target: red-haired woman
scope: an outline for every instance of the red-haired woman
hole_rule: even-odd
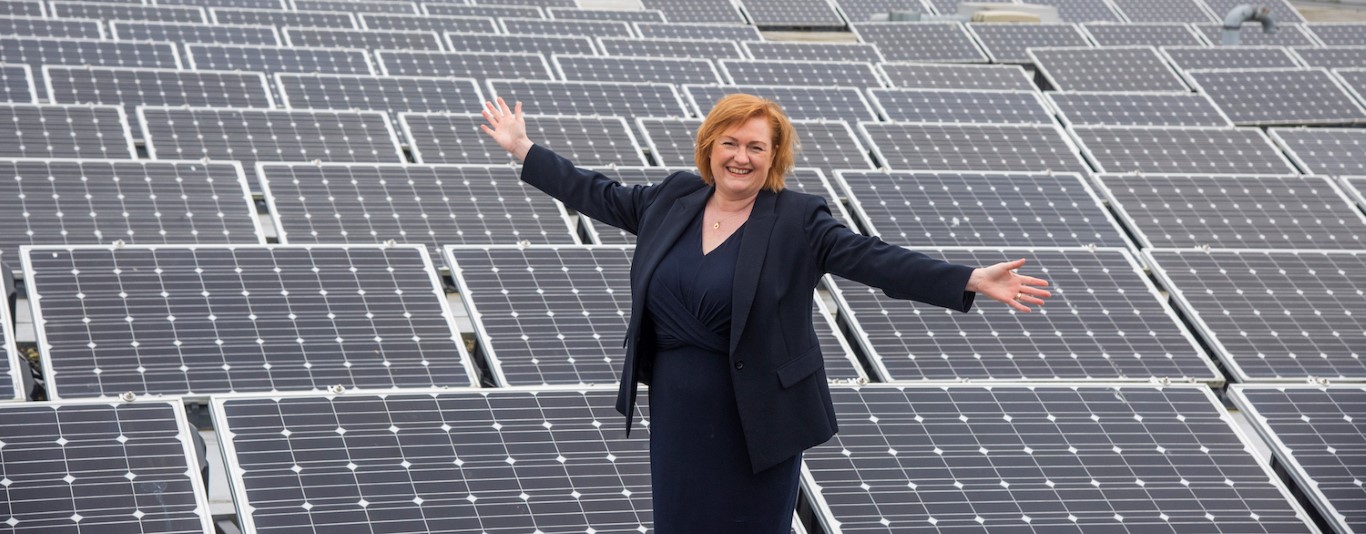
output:
[[[521,178],[583,214],[638,235],[631,274],[632,308],[617,408],[626,417],[628,434],[639,382],[649,383],[651,467],[655,526],[659,533],[782,533],[790,530],[797,493],[802,451],[829,439],[838,430],[811,315],[813,292],[822,274],[831,273],[883,289],[888,295],[967,312],[978,293],[1026,313],[1050,296],[1044,280],[1014,273],[1024,259],[978,268],[949,263],[851,231],[834,218],[822,198],[784,189],[784,177],[793,167],[797,140],[793,126],[776,102],[737,93],[717,102],[699,129],[695,153],[697,173],[679,172],[652,186],[624,186],[598,173],[583,170],[527,138],[520,101],[513,110],[501,99],[485,105],[483,130],[524,165]]]

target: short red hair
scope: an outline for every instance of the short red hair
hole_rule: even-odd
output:
[[[757,117],[762,117],[768,121],[773,133],[769,174],[765,179],[764,188],[776,192],[784,189],[786,176],[794,166],[797,147],[797,138],[794,126],[779,105],[771,100],[743,93],[725,95],[713,107],[698,130],[695,148],[695,164],[706,184],[714,184],[710,162],[713,147],[724,132]]]

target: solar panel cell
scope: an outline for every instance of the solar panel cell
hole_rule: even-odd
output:
[[[100,20],[86,19],[82,20],[74,19],[53,19],[25,16],[0,16],[0,34],[20,36],[52,38],[74,38],[101,39],[105,37],[103,27]]]
[[[863,42],[876,44],[888,61],[961,62],[988,62],[988,57],[976,45],[963,25],[958,23],[924,22],[908,23],[902,22],[892,23],[871,22],[851,24],[856,36]]]
[[[38,103],[37,94],[32,74],[28,65],[24,64],[0,64],[0,102],[17,103]]]
[[[894,122],[926,122],[1012,124],[1052,124],[1053,116],[1038,93],[1033,91],[914,90],[910,89],[875,89],[868,90],[874,105],[881,115]]]
[[[531,138],[581,166],[604,165],[645,165],[646,161],[634,135],[620,116],[564,116],[542,115],[526,117],[528,134]],[[500,164],[511,162],[513,158],[478,128],[486,122],[479,114],[442,114],[402,113],[399,118],[416,160],[425,163]]]
[[[1189,90],[1176,72],[1172,70],[1153,47],[1108,47],[1104,48],[1033,48],[1027,52],[1054,89],[1062,91],[1163,91],[1184,93]]]
[[[0,103],[0,157],[53,158],[136,158],[136,153],[123,108],[116,106]]]
[[[1058,127],[1051,125],[987,124],[878,123],[860,121],[857,126],[865,139],[869,140],[878,160],[884,167],[900,170],[1062,172],[1085,172],[1089,171],[1068,138]]]
[[[893,87],[915,89],[970,89],[993,90],[1036,90],[1031,74],[1027,73],[1022,67],[1014,65],[944,65],[909,63],[889,63],[876,65]]]
[[[0,3],[0,14],[7,15],[37,17],[47,17],[44,2],[36,0],[5,0]]]
[[[195,43],[253,45],[275,46],[283,43],[279,36],[279,31],[274,26],[252,25],[154,23],[146,23],[126,21],[110,21],[113,35],[116,40],[154,40],[188,44]]]
[[[602,57],[578,55],[554,54],[551,59],[563,79],[582,81],[611,82],[654,82],[680,85],[690,83],[721,83],[722,76],[714,65],[707,59],[630,57],[624,56]]]
[[[1056,92],[1045,93],[1053,108],[1057,110],[1062,121],[1069,126],[1098,125],[1133,126],[1233,126],[1232,122],[1208,96],[1200,94],[1158,93],[1100,93]]]
[[[1071,128],[1088,160],[1102,173],[1124,173],[1131,172],[1154,173],[1222,174],[1295,174],[1295,170],[1260,130],[1249,128],[1184,127],[1149,127],[1075,126]]]
[[[471,78],[478,80],[493,78],[522,79],[555,79],[543,55],[535,53],[453,52],[417,51],[376,51],[381,73],[386,75]]]

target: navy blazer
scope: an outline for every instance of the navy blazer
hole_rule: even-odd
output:
[[[826,272],[877,287],[893,298],[910,299],[960,311],[970,309],[975,293],[964,290],[973,268],[939,260],[853,232],[833,217],[822,197],[786,190],[777,193],[763,189],[755,201],[742,238],[734,276],[730,341],[731,377],[752,469],[757,473],[833,436],[838,429],[812,319],[813,291]],[[647,289],[655,268],[704,206],[714,189],[692,172],[679,172],[652,186],[625,186],[599,173],[579,169],[547,148],[536,145],[527,154],[520,178],[582,214],[638,235],[630,275],[632,306],[625,342],[626,352],[616,407],[626,418],[628,436],[639,382],[649,383],[655,351],[653,325],[646,310]]]

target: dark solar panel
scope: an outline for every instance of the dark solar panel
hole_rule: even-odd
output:
[[[272,26],[253,25],[203,24],[159,23],[148,23],[125,21],[110,21],[114,39],[158,40],[179,43],[202,43],[276,46],[284,43],[279,36],[279,30]]]
[[[271,74],[278,72],[322,73],[331,74],[376,74],[368,51],[361,49],[313,48],[294,46],[262,46],[206,44],[186,44],[189,65],[192,69],[253,71]]]
[[[1107,48],[1036,48],[1027,51],[1039,69],[1056,91],[1151,91],[1188,92],[1189,90],[1178,74],[1166,63],[1156,49],[1151,47],[1111,47]]]
[[[436,32],[428,31],[374,30],[305,28],[284,28],[282,32],[287,45],[305,47],[354,48],[370,50],[390,49],[411,50],[443,50],[442,39]]]
[[[643,38],[707,39],[717,39],[739,41],[760,41],[764,40],[758,29],[749,25],[742,25],[743,20],[730,19],[725,23],[716,24],[706,23],[680,23],[671,17],[674,22],[666,23],[632,23],[638,34]],[[733,12],[736,8],[732,5],[729,9]],[[739,13],[735,11],[735,17],[740,17]],[[724,15],[725,11],[717,11]]]
[[[838,169],[856,169],[875,168],[866,151],[846,122],[831,120],[794,120],[799,146],[795,160],[796,166],[819,169],[828,172]],[[687,167],[694,163],[696,131],[702,123],[702,119],[683,119],[649,118],[638,120],[656,163],[667,166]]]
[[[640,4],[645,8],[662,11],[667,19],[671,24],[683,23],[702,24],[745,24],[746,22],[735,3],[729,0],[691,0],[687,2],[681,2],[674,0],[640,0]],[[652,37],[652,35],[642,33],[642,37]],[[754,32],[757,38],[757,28]],[[667,26],[662,23],[658,26]]]
[[[400,1],[374,1],[340,0],[291,0],[294,10],[301,11],[331,11],[361,13],[390,13],[413,14],[421,13],[414,2]]]
[[[1366,153],[1366,130],[1354,128],[1274,128],[1269,130],[1271,137],[1280,145],[1295,164],[1306,173],[1338,176],[1366,174],[1366,159],[1361,156]]]
[[[1314,124],[1345,124],[1366,122],[1366,110],[1324,69],[1285,69],[1281,70],[1259,69],[1255,70],[1187,70],[1186,75],[1201,93],[1207,94],[1237,125]],[[1249,102],[1267,102],[1273,105],[1248,105]]]
[[[1100,173],[1146,173],[1245,174],[1295,174],[1295,170],[1261,131],[1253,128],[1201,127],[1139,127],[1075,126],[1070,129],[1080,143],[1082,151]]]
[[[1073,173],[1034,174],[1020,173],[970,173],[886,171],[841,171],[836,174],[854,212],[858,214],[867,232],[894,244],[911,247],[945,246],[994,247],[1000,246],[1073,247],[1083,246],[1126,247],[1130,244],[1083,176]]]
[[[853,23],[872,21],[875,15],[885,17],[894,11],[926,14],[931,11],[919,0],[834,0],[833,4],[848,22]]]
[[[476,33],[448,32],[444,35],[452,52],[533,53],[548,57],[552,54],[575,54],[596,55],[597,51],[589,37],[536,35],[497,35]]]
[[[1318,67],[1334,69],[1353,68],[1366,68],[1366,46],[1337,46],[1333,47],[1309,48],[1304,47],[1292,48],[1293,54],[1297,55],[1308,67]]]
[[[557,201],[520,182],[518,169],[508,166],[458,166],[454,165],[263,163],[258,168],[282,243],[298,244],[313,243],[383,244],[387,241],[425,245],[439,255],[442,244],[516,244],[523,241],[539,244],[576,244],[572,225]]]
[[[662,11],[654,9],[642,9],[638,10],[626,9],[588,9],[561,7],[550,7],[546,9],[550,19],[573,20],[602,20],[632,22],[653,22],[662,23],[666,21]]]
[[[1366,530],[1366,514],[1358,504],[1366,500],[1366,490],[1361,482],[1366,476],[1366,465],[1358,461],[1362,443],[1366,443],[1366,387],[1342,384],[1328,387],[1303,385],[1288,386],[1234,385],[1229,392],[1234,404],[1246,413],[1254,428],[1270,446],[1274,455],[1298,486],[1303,488],[1310,501],[1339,533]]]
[[[1206,23],[1215,22],[1216,18],[1210,14],[1200,0],[1110,0],[1113,5],[1126,17],[1129,22],[1165,22],[1188,23]],[[1218,20],[1222,20],[1222,12]]]
[[[205,163],[197,162],[104,160],[94,159],[0,159],[0,198],[10,199],[14,209],[0,210],[0,226],[10,230],[0,233],[0,252],[18,268],[20,245],[61,245],[112,244],[117,241],[133,244],[197,244],[220,243],[256,244],[264,242],[243,171],[235,162]]]
[[[195,431],[186,421],[185,410],[179,400],[141,400],[135,403],[93,403],[49,402],[0,405],[0,443],[4,443],[4,458],[0,466],[0,500],[7,503],[4,523],[9,532],[160,532],[173,533],[212,532],[214,527],[192,437]]]
[[[591,37],[607,36],[632,37],[636,36],[628,22],[608,20],[551,20],[535,18],[501,18],[499,21],[506,34],[559,35]]]
[[[804,453],[804,479],[823,527],[851,532],[973,532],[999,534],[1019,532],[1159,532],[1188,534],[1218,532],[1314,532],[1318,528],[1208,389],[1196,386],[1096,386],[1068,384],[1043,386],[1012,385],[880,386],[831,388],[840,427],[839,436]]]
[[[1031,75],[1018,65],[943,65],[908,63],[879,63],[878,67],[893,87],[917,89],[971,89],[994,90],[1036,90]]]
[[[381,74],[388,76],[396,75],[470,78],[481,80],[492,78],[523,79],[554,79],[544,56],[536,53],[526,53],[403,51],[376,51]]]
[[[1173,23],[1100,23],[1096,24],[1086,24],[1081,27],[1098,46],[1109,47],[1136,46],[1204,46],[1204,42],[1187,24]]]
[[[644,38],[628,38],[605,37],[596,39],[606,55],[617,56],[660,57],[673,57],[707,59],[743,58],[748,57],[736,41],[722,40]],[[591,50],[586,52],[556,52],[559,53],[583,53],[592,54]]]
[[[26,16],[0,16],[0,34],[19,36],[54,38],[74,38],[101,39],[105,38],[102,22],[98,20],[54,19]]]
[[[1051,172],[1084,172],[1088,170],[1065,133],[1055,125],[904,123],[899,124],[859,122],[858,127],[884,167],[900,170]]]
[[[1240,45],[1257,46],[1297,46],[1304,47],[1317,46],[1309,36],[1296,24],[1278,24],[1281,20],[1277,18],[1276,33],[1264,33],[1261,23],[1251,23],[1245,24],[1239,29]],[[1223,31],[1222,24],[1198,24],[1192,26],[1198,31],[1214,46],[1223,46]]]
[[[912,23],[900,22],[892,23],[870,22],[850,24],[861,42],[876,44],[887,61],[968,62],[987,62],[988,58],[973,41],[965,27],[961,23],[921,22]]]
[[[526,116],[528,135],[537,143],[553,150],[580,166],[605,165],[645,165],[644,156],[626,122],[618,116],[541,116]],[[443,114],[403,113],[399,118],[416,160],[423,163],[500,164],[511,162],[513,158],[478,128],[486,122],[480,114]]]
[[[971,23],[967,25],[968,29],[984,47],[992,63],[1032,63],[1027,51],[1031,47],[1087,47],[1092,46],[1078,27],[1072,24]]]
[[[301,11],[259,10],[216,7],[209,10],[213,23],[232,24],[267,25],[282,28],[287,26],[295,27],[336,28],[347,29],[360,28],[353,13],[325,11]]]
[[[1353,23],[1347,22],[1339,23],[1313,22],[1304,26],[1305,30],[1312,34],[1318,41],[1327,46],[1366,46],[1366,23]]]
[[[1360,357],[1361,347],[1366,346],[1366,335],[1358,319],[1366,310],[1359,273],[1366,272],[1366,254],[1361,251],[1189,250],[1145,250],[1151,267],[1236,381],[1265,380],[1304,382],[1308,377],[1359,381],[1366,377],[1366,365]]]
[[[762,28],[784,29],[791,28],[843,28],[845,24],[830,2],[823,0],[737,0],[737,3],[755,26]]]
[[[1280,47],[1244,47],[1232,48],[1202,47],[1164,47],[1159,50],[1176,67],[1183,70],[1202,69],[1239,69],[1262,68],[1298,68],[1302,66],[1287,49]]]
[[[139,119],[147,136],[147,149],[152,159],[182,159],[238,160],[246,168],[252,168],[257,161],[300,161],[400,163],[405,161],[389,121],[383,113],[364,111],[324,111],[165,107],[139,107]]]
[[[606,82],[648,82],[669,83],[678,85],[690,83],[721,83],[722,76],[714,65],[707,59],[635,57],[619,56],[605,57],[578,55],[554,54],[551,59],[563,79],[570,80]]]
[[[545,12],[542,8],[535,6],[489,5],[469,5],[439,2],[429,2],[420,4],[425,14],[436,15],[489,18],[489,22],[493,23],[493,18],[509,17],[522,18],[546,18]],[[496,28],[496,24],[491,24],[491,27]]]
[[[779,104],[791,119],[821,119],[854,121],[861,119],[874,120],[877,116],[860,90],[850,87],[815,87],[738,85],[684,85],[683,89],[699,116],[705,116],[719,99],[728,94],[737,93],[746,93],[770,99]]]
[[[1151,248],[1187,248],[1366,249],[1366,216],[1359,212],[1330,178],[1310,176],[1188,175],[1142,175],[1102,175],[1098,178],[1116,211],[1134,231],[1143,246]]]
[[[0,64],[0,102],[19,103],[38,103],[37,95],[33,76],[28,65],[24,64]]]
[[[1062,121],[1069,126],[1098,125],[1133,126],[1233,126],[1232,122],[1208,96],[1202,94],[1158,93],[1094,93],[1048,92],[1044,94],[1057,111]]]
[[[724,75],[734,84],[811,86],[828,87],[832,86],[864,88],[881,87],[885,84],[870,62],[833,61],[721,59],[718,63]]]
[[[649,429],[643,426],[627,440],[617,428],[622,417],[611,409],[613,390],[488,391],[409,392],[381,396],[221,398],[215,401],[216,428],[220,430],[245,532],[335,533],[337,525],[382,524],[384,528],[405,532],[635,532],[652,526],[648,450]]]
[[[1040,95],[1034,91],[919,90],[913,89],[869,89],[873,104],[882,116],[893,122],[924,122],[1014,124],[1053,124],[1053,116]]]
[[[0,103],[0,157],[49,158],[137,158],[124,109],[118,106]]]
[[[627,83],[605,84],[593,82],[577,82],[522,80],[488,80],[491,97],[502,97],[509,103],[520,101],[526,114],[545,115],[619,115],[627,118],[642,117],[687,117],[689,112],[673,85],[653,83]],[[472,107],[460,111],[473,111],[481,108]]]
[[[53,39],[26,37],[0,36],[0,63],[27,64],[35,75],[40,72],[43,65],[77,65],[158,68],[181,69],[181,63],[174,44],[169,42],[134,41],[115,42],[89,39]],[[39,93],[46,94],[41,88]]]
[[[113,397],[125,392],[195,396],[226,392],[322,391],[331,386],[383,390],[406,387],[465,386],[473,384],[472,370],[427,252],[417,245],[365,246],[318,245],[242,246],[130,246],[122,247],[30,248],[24,270],[33,302],[39,345],[56,374],[49,374],[48,390],[64,397]]]
[[[1271,13],[1278,26],[1287,26],[1306,21],[1298,10],[1285,0],[1258,0],[1257,7],[1271,8]],[[1231,10],[1246,3],[1241,0],[1201,0],[1210,10],[1216,18],[1222,20]]]
[[[618,380],[621,354],[618,339],[627,328],[631,306],[630,273],[632,248],[606,245],[572,246],[535,245],[531,246],[447,247],[447,260],[478,333],[481,352],[491,364],[496,384],[503,386],[582,385],[612,385]]]
[[[411,111],[432,112],[462,112],[480,108],[485,99],[473,79],[428,77],[300,74],[281,73],[276,75],[276,83],[280,90],[285,107],[305,109],[365,110],[384,111],[397,126],[398,113]]]
[[[434,31],[441,35],[446,32],[499,33],[498,26],[493,18],[468,16],[422,15],[392,14],[360,14],[358,18],[362,28],[369,29],[419,31]]]
[[[36,17],[45,17],[47,16],[44,2],[35,0],[5,0],[0,3],[0,14],[7,15],[27,16]]]
[[[1031,0],[1027,3],[1033,4],[1056,7],[1061,21],[1071,23],[1106,22],[1118,22],[1123,20],[1115,11],[1109,2],[1105,0]]]
[[[191,71],[164,69],[142,69],[111,67],[84,67],[46,66],[44,70],[53,101],[60,103],[122,105],[127,117],[136,117],[136,106],[142,105],[261,108],[274,108],[269,86],[264,75],[258,72],[224,71]],[[140,125],[131,125],[137,139],[145,138]]]
[[[823,42],[742,42],[741,45],[752,58],[764,60],[809,60],[847,62],[865,62],[876,63],[884,60],[876,45],[861,43]]]

